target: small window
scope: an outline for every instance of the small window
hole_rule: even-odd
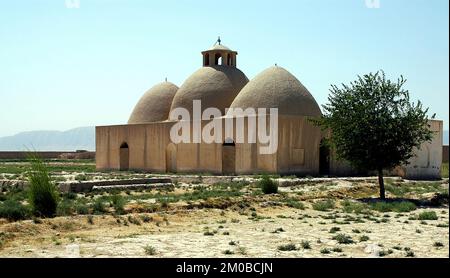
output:
[[[210,58],[209,53],[206,53],[204,56],[204,64],[205,66],[209,66],[209,56]]]
[[[222,58],[221,54],[217,53],[216,55],[215,53],[215,65],[222,65]]]

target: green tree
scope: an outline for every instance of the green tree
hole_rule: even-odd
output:
[[[327,104],[323,105],[324,114],[320,119],[312,120],[324,130],[330,130],[329,136],[326,141],[335,152],[338,158],[347,161],[358,169],[373,170],[377,171],[380,190],[380,198],[385,200],[385,191],[383,177],[383,169],[391,169],[399,165],[408,163],[408,159],[414,156],[413,151],[415,147],[420,148],[421,143],[432,140],[433,133],[429,128],[427,115],[428,109],[424,109],[420,101],[416,104],[410,101],[408,91],[402,88],[406,81],[402,76],[395,82],[386,79],[383,71],[374,74],[370,73],[361,77],[347,85],[343,84],[341,88],[332,85]]]

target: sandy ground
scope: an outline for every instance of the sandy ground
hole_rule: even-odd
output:
[[[251,219],[248,214],[231,210],[209,209],[183,210],[164,213],[145,214],[153,219],[148,223],[143,222],[139,225],[128,223],[127,226],[123,224],[128,215],[120,216],[122,220],[119,224],[116,217],[109,215],[93,217],[93,224],[88,224],[88,216],[59,217],[52,219],[44,219],[39,225],[30,220],[12,223],[1,223],[0,232],[6,240],[0,252],[0,257],[379,257],[381,251],[389,252],[385,257],[406,257],[405,249],[413,251],[416,257],[449,257],[448,209],[433,209],[439,216],[438,220],[421,222],[407,219],[421,212],[422,208],[409,213],[379,213],[378,218],[389,218],[388,223],[368,221],[364,223],[338,224],[329,218],[337,213],[338,217],[335,221],[343,220],[345,216],[357,216],[336,211],[324,212],[312,210],[308,204],[305,210],[283,207],[264,207],[256,206],[256,212],[260,219],[256,221]],[[351,236],[355,243],[349,244],[340,244],[331,238],[339,233]],[[294,243],[299,250],[291,251],[279,251],[278,246]],[[333,249],[335,247],[341,248],[343,252],[320,253],[323,248]],[[309,241],[310,249],[302,249],[302,241]],[[339,227],[340,231],[333,233],[329,232],[332,227]],[[358,240],[364,235],[370,237],[366,242]],[[434,242],[441,242],[444,246],[436,247]],[[150,245],[153,252],[146,252]],[[437,227],[445,223],[448,227]],[[205,235],[205,231],[209,231],[211,235]],[[137,218],[140,214],[132,214]]]

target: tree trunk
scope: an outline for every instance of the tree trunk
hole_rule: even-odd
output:
[[[380,199],[384,200],[385,198],[385,191],[383,175],[383,169],[381,168],[382,169],[378,169],[378,179],[380,191]]]

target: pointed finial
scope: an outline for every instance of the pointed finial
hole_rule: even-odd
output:
[[[165,82],[167,82],[167,77],[165,77]]]
[[[220,46],[221,44],[221,40],[219,35],[218,38],[217,42]]]

